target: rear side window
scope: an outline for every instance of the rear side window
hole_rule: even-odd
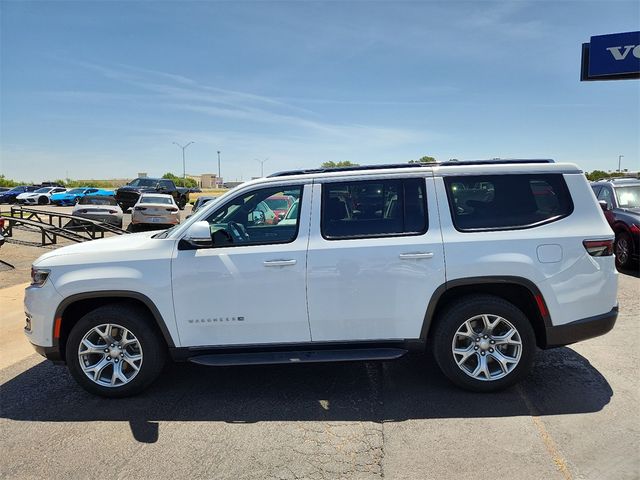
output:
[[[413,179],[397,179],[327,183],[322,186],[322,218],[321,227],[323,237],[330,240],[403,235],[417,235],[425,233],[427,229],[425,181],[422,177]]]
[[[573,211],[573,204],[562,174],[515,174],[513,175],[493,175],[445,177],[444,181],[446,186],[449,203],[455,227],[460,231],[493,230],[527,228],[554,221],[567,216]]]

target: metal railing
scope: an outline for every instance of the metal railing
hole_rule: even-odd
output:
[[[4,221],[4,225],[1,230],[2,235],[8,238],[13,237],[13,229],[17,227],[31,231],[39,231],[41,235],[41,246],[56,245],[59,237],[76,242],[80,242],[104,238],[106,232],[121,235],[129,232],[121,228],[99,221],[62,213],[21,207],[12,206],[10,215],[1,217]]]

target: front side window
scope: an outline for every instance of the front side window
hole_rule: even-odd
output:
[[[455,227],[461,231],[492,230],[526,228],[553,221],[568,216],[573,210],[573,204],[562,174],[512,174],[510,175],[490,175],[445,177],[444,181],[446,186],[449,203]]]
[[[614,208],[611,191],[608,187],[603,187],[600,193],[597,197],[599,201],[604,201],[606,202],[609,209],[610,209]]]
[[[423,178],[413,179],[394,179],[329,183],[324,184],[322,188],[322,236],[328,240],[404,235],[418,235],[427,231],[425,182]]]
[[[301,200],[303,186],[296,186],[263,188],[251,191],[231,200],[215,210],[206,219],[210,226],[214,247],[288,243],[294,241],[297,236],[299,221],[299,214],[294,218],[285,222],[280,223],[284,215],[277,215],[267,202],[270,198],[284,195],[283,191],[294,192],[295,196]]]

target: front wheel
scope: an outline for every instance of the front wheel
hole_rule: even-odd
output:
[[[40,205],[45,205],[49,203],[49,199],[45,196],[40,196],[37,203]]]
[[[513,385],[530,373],[536,349],[535,335],[528,319],[516,306],[498,297],[486,295],[476,295],[466,297],[446,308],[436,320],[435,330],[432,339],[435,358],[443,373],[455,384],[468,390],[479,392],[497,391]]]
[[[149,314],[141,308],[125,305],[112,304],[100,307],[84,315],[72,329],[66,344],[66,360],[72,375],[83,388],[91,393],[112,398],[134,395],[145,389],[159,376],[165,362],[166,352],[164,342],[154,328]]]

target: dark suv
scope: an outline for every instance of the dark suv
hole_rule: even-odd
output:
[[[593,190],[604,211],[605,215],[615,234],[614,250],[616,258],[616,266],[623,268],[629,268],[633,262],[638,260],[640,249],[640,179],[624,178],[600,180],[591,184]]]

